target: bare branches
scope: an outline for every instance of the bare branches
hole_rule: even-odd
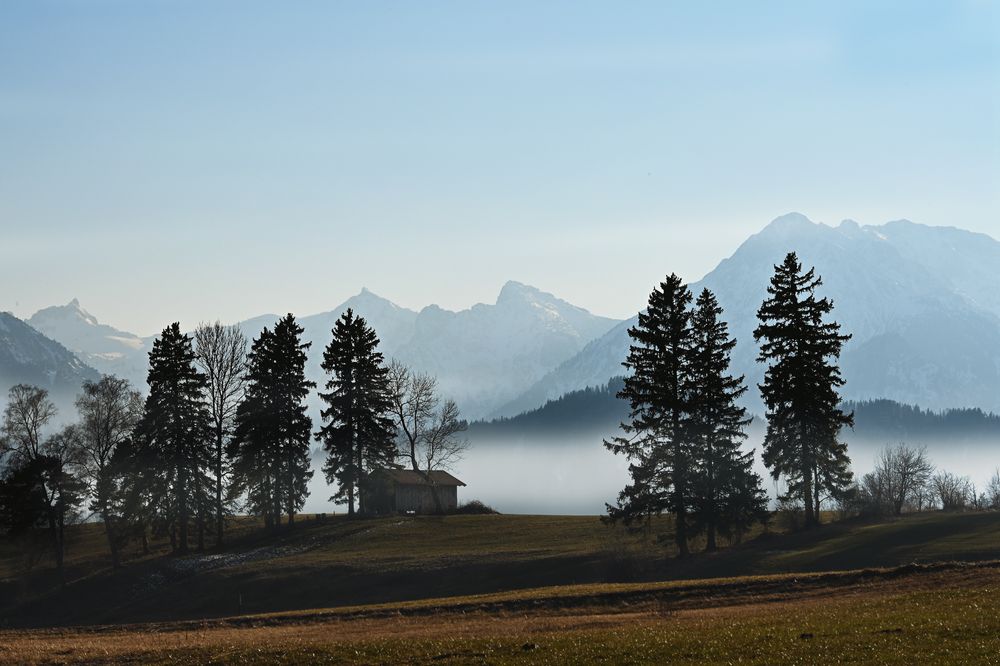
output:
[[[217,430],[228,432],[231,428],[237,407],[243,396],[245,385],[245,375],[247,355],[247,341],[241,330],[235,326],[225,326],[217,321],[212,324],[200,324],[195,331],[196,362],[208,380],[207,392],[213,424]]]
[[[459,409],[453,400],[442,400],[437,391],[437,380],[430,375],[414,372],[396,359],[389,363],[389,380],[393,417],[399,430],[399,440],[403,456],[409,458],[412,470],[427,472],[436,469],[449,469],[460,460],[469,445],[467,440],[460,434],[468,428],[466,422],[460,419]]]
[[[78,447],[81,455],[80,466],[89,482],[95,484],[108,465],[116,448],[129,439],[143,412],[143,398],[128,380],[108,374],[96,382],[85,382],[81,393],[75,401],[80,418],[78,427]]]
[[[462,435],[467,429],[467,423],[460,419],[460,414],[456,403],[450,399],[445,401],[440,409],[435,415],[423,437],[422,455],[426,471],[437,469],[449,469],[460,460],[469,446],[468,440]]]
[[[9,390],[8,401],[3,414],[3,422],[0,426],[0,454],[5,448],[18,463],[28,459],[38,459],[43,453],[42,431],[54,418],[57,411],[46,390],[25,384],[17,384]]]
[[[914,448],[901,444],[883,449],[877,456],[874,470],[863,479],[863,484],[871,499],[878,507],[883,507],[894,515],[901,515],[906,505],[914,505],[920,511],[926,495],[926,489],[934,470],[934,466],[929,459],[925,447]]]
[[[246,393],[248,355],[246,338],[237,326],[224,326],[218,320],[213,324],[200,324],[195,331],[195,346],[196,362],[207,378],[206,392],[209,405],[209,414],[214,435],[212,464],[215,481],[216,540],[221,543],[223,537],[225,508],[222,488],[226,473],[224,455],[226,442],[234,430],[238,408]]]
[[[931,481],[934,492],[944,511],[965,509],[974,497],[974,490],[968,477],[960,476],[943,471],[935,475]]]

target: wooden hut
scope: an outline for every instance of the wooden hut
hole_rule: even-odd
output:
[[[406,469],[379,469],[372,472],[364,489],[365,497],[364,504],[366,513],[375,514],[407,513],[428,514],[453,511],[457,506],[457,487],[467,485],[447,472],[439,470],[425,472]]]

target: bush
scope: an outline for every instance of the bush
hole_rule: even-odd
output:
[[[465,515],[476,515],[499,514],[499,512],[479,500],[472,500],[458,506],[453,512],[454,514]]]

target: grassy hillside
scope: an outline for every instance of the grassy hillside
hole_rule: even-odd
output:
[[[819,574],[764,576],[692,582],[615,585],[602,584],[538,589],[482,596],[274,615],[246,616],[217,621],[57,630],[0,631],[0,661],[23,663],[265,664],[393,663],[398,664],[629,663],[744,664],[909,663],[994,663],[1000,651],[1000,561],[973,565],[937,565]]]
[[[811,533],[782,534],[778,527],[711,556],[699,555],[682,562],[674,559],[671,548],[602,524],[597,517],[499,516],[400,517],[354,521],[339,517],[305,521],[274,537],[250,521],[239,521],[232,530],[226,549],[183,557],[170,557],[160,542],[149,557],[132,559],[122,571],[109,571],[98,525],[77,527],[70,549],[70,585],[64,592],[54,586],[54,575],[45,561],[26,573],[17,543],[0,544],[0,626],[84,624],[176,620],[436,598],[558,585],[703,578],[845,569],[947,560],[986,560],[1000,558],[1000,513],[926,514],[881,523],[851,522],[827,525]],[[669,531],[667,522],[654,531]]]

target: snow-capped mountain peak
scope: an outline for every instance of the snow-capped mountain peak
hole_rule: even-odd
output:
[[[114,374],[128,379],[138,386],[144,384],[146,374],[145,370],[149,341],[129,332],[123,331],[102,323],[97,318],[82,307],[78,299],[74,298],[67,305],[44,308],[35,313],[26,323],[46,336],[61,343],[78,356],[87,364],[106,374]]]
[[[932,408],[965,407],[1000,408],[1000,243],[988,236],[950,227],[932,227],[904,220],[864,226],[848,220],[835,227],[815,223],[797,212],[779,217],[751,237],[692,288],[696,294],[705,286],[715,291],[738,344],[733,353],[734,372],[746,375],[750,387],[761,380],[763,369],[756,361],[757,350],[752,334],[773,268],[790,251],[795,251],[805,267],[815,267],[824,282],[819,294],[830,297],[835,305],[834,317],[853,338],[843,351],[842,366],[847,383],[843,393],[848,399],[888,398]],[[538,406],[569,391],[599,385],[620,373],[629,346],[628,329],[635,317],[587,345],[581,353],[569,359],[496,415],[509,415]],[[759,410],[754,390],[746,394],[752,408]]]

